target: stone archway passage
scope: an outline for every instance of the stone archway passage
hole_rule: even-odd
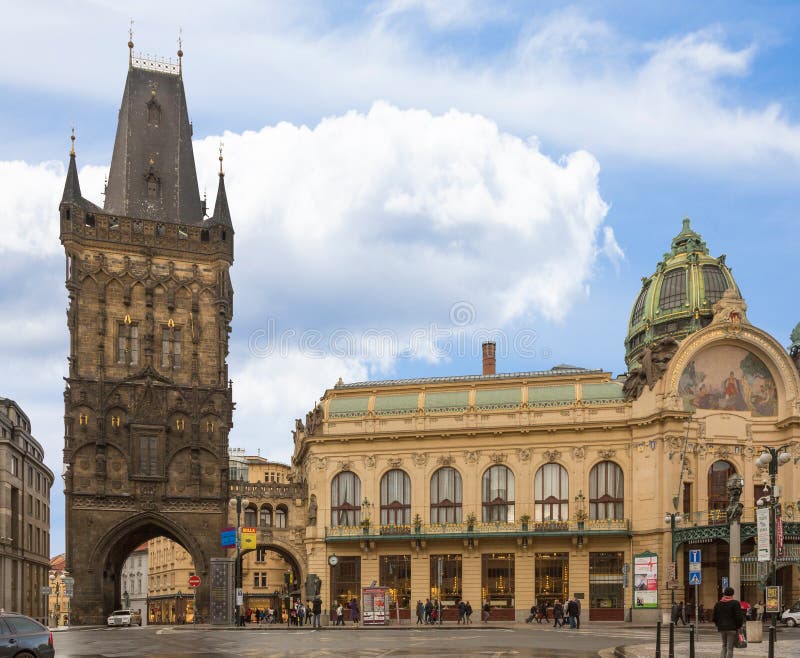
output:
[[[210,558],[218,554],[218,535],[209,521],[209,530],[197,533],[197,524],[202,525],[202,516],[185,514],[186,519],[157,512],[143,512],[120,519],[94,541],[85,542],[85,550],[72,552],[72,573],[75,579],[76,595],[72,604],[72,624],[102,624],[109,613],[121,604],[120,577],[123,563],[129,554],[141,543],[160,536],[168,538],[183,547],[194,561],[195,573],[201,577],[201,586],[197,588],[197,610],[201,618],[207,617],[209,601],[209,572]],[[84,536],[88,539],[92,538],[94,524],[90,524]]]
[[[287,605],[299,600],[305,601],[311,597],[305,588],[307,569],[304,557],[296,548],[278,538],[273,538],[269,541],[262,541],[258,543],[256,548],[243,552],[243,581],[245,593],[245,607],[250,609],[269,607],[284,611]],[[259,591],[249,587],[249,575],[260,571],[267,568],[273,573],[273,577],[266,589]],[[252,557],[260,551],[273,552],[287,565],[277,570],[274,564],[270,566],[268,558],[264,563],[253,562]],[[283,575],[288,571],[292,573],[292,584],[287,588]]]

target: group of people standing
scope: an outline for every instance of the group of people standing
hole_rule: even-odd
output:
[[[553,604],[552,611],[553,627],[568,628],[580,629],[581,602],[577,597],[573,596],[564,603],[557,599]],[[531,607],[529,616],[526,620],[526,624],[535,621],[540,624],[543,622],[549,623],[550,619],[549,614],[549,607],[545,601],[537,605],[535,604]]]

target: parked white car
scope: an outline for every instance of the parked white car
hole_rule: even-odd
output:
[[[114,611],[108,618],[107,621],[107,626],[128,626],[137,625],[141,626],[142,622],[140,612],[128,609]]]
[[[784,611],[781,617],[781,621],[791,627],[795,626],[800,625],[800,601],[797,601],[792,607]]]

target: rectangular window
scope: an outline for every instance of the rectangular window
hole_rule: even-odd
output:
[[[140,450],[139,459],[139,470],[140,474],[145,475],[155,476],[159,475],[158,468],[159,464],[158,451],[158,441],[157,437],[148,436],[140,437],[139,446]]]
[[[162,332],[162,367],[177,368],[181,368],[181,346],[182,330],[178,328],[163,327]]]
[[[263,547],[256,548],[256,562],[261,563],[266,562],[267,549]]]
[[[330,567],[330,580],[332,593],[332,613],[335,620],[335,608],[340,603],[346,608],[349,602],[354,598],[359,601],[361,600],[361,565],[359,556],[342,556],[335,567]]]
[[[34,485],[33,484],[33,468],[30,466],[28,466],[27,475],[27,484],[30,486]]]
[[[489,599],[493,607],[514,608],[515,563],[515,557],[513,553],[492,553],[482,555],[482,600]]]
[[[411,555],[386,555],[380,557],[380,586],[389,588],[391,597],[390,608],[398,606],[402,609],[409,609],[411,596]]]
[[[139,355],[138,325],[134,324],[127,324],[124,322],[118,324],[118,349],[117,362],[121,364],[138,365]]]
[[[32,516],[34,511],[33,506],[33,499],[31,494],[28,494],[28,499],[27,497],[28,503],[26,513],[28,516]]]
[[[558,599],[563,605],[568,600],[569,582],[569,553],[535,553],[535,598],[538,603],[546,602],[550,608]]]
[[[624,616],[624,602],[623,577],[624,554],[620,552],[590,552],[589,567],[589,583],[590,619],[595,620],[623,621]]]
[[[454,605],[462,598],[462,558],[461,554],[430,555],[430,594],[432,599],[441,599],[443,605]],[[439,568],[441,560],[441,590],[439,582]]]
[[[260,578],[260,574],[256,571],[253,575],[253,586],[256,588],[260,587],[259,586]]]
[[[261,572],[261,585],[259,585],[263,588],[267,588],[267,572]]]
[[[12,475],[19,477],[19,459],[16,457],[12,456],[11,459],[11,469]]]

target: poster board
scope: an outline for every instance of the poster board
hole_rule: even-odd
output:
[[[648,551],[635,556],[634,557],[633,609],[651,609],[658,608],[658,554]]]
[[[382,587],[371,587],[362,589],[362,619],[364,625],[384,625],[388,623],[387,595],[388,588]]]

